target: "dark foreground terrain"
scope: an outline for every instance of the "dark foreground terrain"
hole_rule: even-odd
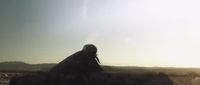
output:
[[[128,73],[109,73],[114,77],[119,78],[121,80],[127,85],[200,85],[200,79],[199,75],[167,75],[163,73],[144,73],[140,74]],[[11,77],[17,74],[17,75],[21,75],[24,73],[18,72],[14,73],[8,72],[1,72],[1,77],[3,73],[8,75],[8,77],[4,77],[3,79],[3,76],[0,80],[0,85],[8,85],[9,81]],[[95,76],[99,76],[100,75],[96,75],[90,78],[95,78]],[[72,77],[74,76],[70,75],[68,75]]]
[[[84,78],[84,76],[78,77],[75,75],[69,75],[62,77],[56,78],[59,81],[63,80],[62,82],[68,82],[64,80],[62,79],[64,78],[67,80],[76,82],[76,79],[79,78],[83,78],[84,81],[83,81],[80,82],[91,81],[93,85],[96,83],[101,83],[104,85],[110,85],[112,84],[108,84],[113,81],[117,81],[118,84],[119,82],[119,81],[125,85],[200,85],[200,76],[199,74],[200,70],[197,68],[161,68],[155,67],[157,68],[138,67],[119,67],[107,66],[103,66],[103,68],[108,75],[109,73],[109,76],[102,75],[102,73],[95,73],[86,80],[85,81]],[[39,72],[44,72],[53,66],[55,64],[48,64],[42,65],[44,64],[32,65],[23,63],[17,64],[12,62],[12,64],[9,64],[7,61],[6,65],[4,65],[0,63],[0,85],[8,85],[9,81],[13,76],[18,75],[23,75],[29,73],[33,74],[37,74]],[[17,69],[13,68],[15,67],[19,67]],[[20,66],[15,66],[18,65]],[[25,68],[27,67],[28,69]],[[101,82],[104,81],[106,82]]]

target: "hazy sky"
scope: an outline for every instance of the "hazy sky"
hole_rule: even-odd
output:
[[[103,65],[123,65],[146,66],[156,66],[200,67],[200,10],[199,12],[200,4],[200,0],[0,0],[0,61],[24,61],[28,63],[56,63],[60,61],[75,52],[82,49],[82,46],[87,43],[92,43],[96,45],[98,49],[98,55]]]

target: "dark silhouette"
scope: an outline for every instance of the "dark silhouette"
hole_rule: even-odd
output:
[[[85,75],[75,74],[59,75],[55,74],[41,73],[36,73],[21,75],[13,77],[10,81],[9,85],[128,85],[121,80],[115,77],[113,77],[109,74],[102,72],[94,72],[90,74],[92,75],[87,76]]]
[[[60,75],[54,74],[40,73],[36,73],[28,74],[20,76],[16,76],[11,79],[9,85],[174,85],[174,84],[170,78],[169,77],[169,76],[163,73],[157,74],[150,74],[152,73],[146,74],[140,74],[136,75],[128,73],[113,73],[109,74],[104,72],[93,72],[89,77],[85,75],[75,74]]]
[[[92,72],[103,71],[103,70],[99,64],[100,62],[98,58],[96,52],[97,54],[97,48],[95,46],[91,44],[88,44],[84,46],[82,50],[75,53],[65,59],[59,63],[51,69],[50,70],[49,72],[52,73],[66,74],[73,73],[87,73]]]
[[[15,76],[10,80],[9,85],[173,85],[173,83],[168,77],[168,76],[163,73],[159,74],[147,75],[140,75],[138,76],[130,74],[130,73],[125,75],[122,73],[108,73],[103,70],[99,64],[100,64],[99,60],[96,53],[97,53],[97,49],[94,45],[90,44],[88,44],[83,47],[83,49],[68,57],[59,63],[47,72],[38,72]]]

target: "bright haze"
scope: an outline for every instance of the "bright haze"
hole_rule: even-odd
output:
[[[200,0],[0,0],[0,62],[7,61],[23,61],[29,63],[56,63],[62,60],[68,56],[82,49],[83,45],[88,43],[92,43],[96,45],[98,49],[98,55],[103,65],[132,66],[143,66],[180,67],[200,67],[200,10],[199,12],[200,4]]]

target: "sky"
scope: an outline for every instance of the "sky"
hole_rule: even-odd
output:
[[[200,0],[0,0],[0,62],[9,61],[22,61],[35,64],[38,63],[57,63],[72,54],[82,49],[84,44],[91,43],[97,46],[98,50],[98,56],[103,66],[104,65],[127,66],[143,66],[152,67],[156,66],[163,67],[200,67],[200,23],[200,10],[199,12],[200,4]]]

